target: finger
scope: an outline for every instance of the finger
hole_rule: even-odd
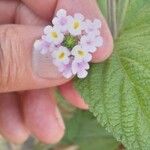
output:
[[[43,19],[34,13],[33,10],[28,7],[23,3],[19,1],[13,0],[1,0],[0,3],[0,24],[14,23],[28,25],[46,25],[47,23],[47,21]]]
[[[57,10],[61,8],[66,9],[69,13],[69,14],[73,15],[75,13],[82,13],[86,18],[94,20],[93,19],[99,18],[102,22],[101,34],[103,38],[104,42],[102,47],[97,50],[93,55],[93,62],[99,62],[103,61],[108,58],[111,54],[113,49],[113,42],[111,34],[107,24],[105,20],[100,11],[96,2],[96,0],[77,0],[72,1],[68,0],[62,1],[64,0],[59,0],[57,6],[56,10]]]
[[[33,10],[32,10],[24,4],[22,3],[20,3],[20,4],[16,11],[15,22],[17,24],[29,25],[33,25],[44,26],[45,24],[45,27],[48,23],[47,21],[43,19],[33,12]]]
[[[45,1],[38,0],[34,1],[36,0],[22,0],[23,4],[24,3],[38,15],[42,17],[42,18],[50,21],[52,16],[53,16],[54,11],[57,3],[57,0],[43,0]]]
[[[87,109],[89,108],[88,106],[83,99],[75,89],[73,86],[72,82],[71,81],[63,85],[59,86],[59,89],[63,97],[69,102],[73,105],[79,108],[83,109]]]
[[[19,106],[17,100],[18,98],[16,94],[11,93],[9,94],[0,94],[0,132],[5,138],[11,142],[19,144],[24,142],[28,137],[29,134],[24,125],[20,114]]]
[[[64,78],[58,71],[57,66],[56,68],[53,64],[52,59],[48,54],[48,56],[42,55],[37,51],[32,52],[33,46],[33,44],[34,40],[39,38],[42,34],[42,32],[43,28],[37,27],[28,26],[10,25],[4,25],[0,26],[0,92],[16,91],[28,89],[35,89],[54,86],[62,84],[68,81],[68,79]]]
[[[23,108],[26,124],[30,131],[41,141],[45,143],[49,143],[53,144],[58,142],[62,137],[64,134],[64,124],[59,111],[55,102],[53,95],[51,94],[50,93],[48,89],[44,89],[42,90],[38,90],[26,92],[22,95]]]
[[[13,0],[0,0],[0,24],[13,23],[15,20],[15,16],[16,10],[19,5],[19,1]]]

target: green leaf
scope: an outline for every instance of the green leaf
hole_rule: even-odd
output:
[[[95,118],[91,113],[82,111],[76,111],[72,119],[71,119],[67,122],[66,123],[66,134],[63,141],[64,144],[76,145],[78,146],[80,150],[116,150],[118,146],[119,148],[119,143],[109,134],[98,124]]]
[[[129,2],[129,3],[123,25],[119,36],[115,42],[115,47],[114,52],[111,58],[105,62],[100,64],[95,64],[91,65],[90,73],[87,78],[83,80],[75,79],[74,84],[76,88],[80,93],[85,100],[89,103],[91,112],[95,115],[100,123],[120,141],[126,146],[128,150],[150,150],[150,0],[133,0]]]

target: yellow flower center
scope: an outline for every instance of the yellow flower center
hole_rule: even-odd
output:
[[[85,54],[84,51],[80,50],[79,49],[78,53],[82,58]]]
[[[58,38],[58,34],[55,32],[51,32],[51,36],[54,38]]]
[[[65,55],[64,51],[63,53],[62,51],[59,55],[59,59],[62,60],[64,59]]]
[[[75,30],[76,29],[80,27],[80,23],[77,21],[75,21],[73,26]]]

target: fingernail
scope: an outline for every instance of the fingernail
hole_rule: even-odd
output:
[[[43,51],[39,50],[39,44],[40,44],[46,47],[47,46],[46,43],[42,43],[40,42],[42,41],[39,40],[35,41],[35,43],[33,47],[32,60],[32,64],[33,72],[38,76],[42,78],[53,79],[63,78],[62,77],[62,76],[60,72],[59,73],[57,67],[53,64],[52,57],[49,49],[47,50],[43,48]]]
[[[62,118],[62,117],[58,108],[56,108],[55,112],[56,110],[56,114],[57,120],[60,126],[64,131],[65,127],[64,122]]]

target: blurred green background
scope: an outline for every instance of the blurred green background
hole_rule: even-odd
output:
[[[1,137],[0,138],[0,150],[124,150],[124,147],[118,142],[99,125],[96,120],[90,112],[78,110],[72,107],[67,105],[63,100],[59,102],[60,104],[60,108],[62,112],[64,119],[66,123],[66,134],[62,141],[56,145],[45,145],[41,143],[32,137],[24,144],[22,145],[15,145],[11,144],[6,141]],[[114,39],[116,38],[118,33],[121,28],[121,27],[124,17],[125,10],[128,2],[128,0],[98,0],[98,4],[109,25],[113,35]],[[59,99],[63,99],[60,96],[59,97]],[[122,11],[122,13],[118,12]]]

